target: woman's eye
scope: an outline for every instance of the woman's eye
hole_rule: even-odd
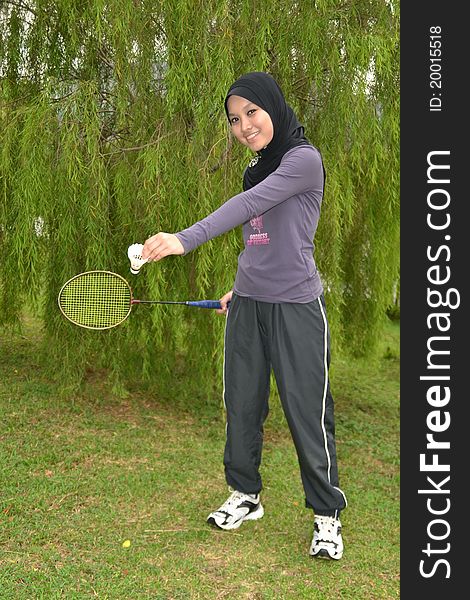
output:
[[[238,118],[234,117],[230,120],[231,124],[235,124],[237,120],[237,119]]]
[[[250,109],[247,114],[249,115],[247,116],[249,116],[255,112],[257,110],[255,109]]]

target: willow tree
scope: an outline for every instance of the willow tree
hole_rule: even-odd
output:
[[[231,142],[222,103],[230,83],[244,71],[268,70],[279,82],[306,129],[307,136],[322,152],[327,174],[322,216],[316,239],[316,258],[324,282],[335,343],[357,353],[372,353],[398,278],[399,211],[398,206],[398,4],[391,0],[273,0],[264,2],[237,0],[0,0],[0,322],[5,326],[21,324],[23,306],[27,305],[42,319],[48,363],[68,381],[79,381],[89,364],[105,366],[115,382],[125,383],[132,374],[161,380],[163,386],[186,373],[218,388],[224,320],[204,311],[141,307],[122,327],[106,332],[82,331],[65,322],[57,310],[56,297],[61,285],[71,276],[87,269],[109,269],[130,278],[126,253],[129,243],[141,242],[156,231],[178,231],[201,219],[241,189],[241,176],[249,151]],[[233,283],[242,237],[237,229],[207,243],[184,258],[172,257],[146,267],[132,283],[137,297],[173,299],[220,297]]]

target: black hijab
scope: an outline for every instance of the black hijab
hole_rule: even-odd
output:
[[[274,132],[273,139],[265,148],[257,152],[257,156],[249,164],[245,171],[243,179],[243,190],[249,189],[262,181],[278,167],[284,154],[289,150],[300,145],[311,144],[304,135],[304,128],[299,122],[293,110],[287,103],[280,87],[271,75],[263,72],[251,72],[242,76],[233,83],[228,92],[225,101],[225,110],[228,117],[227,101],[230,95],[236,95],[244,98],[256,104],[270,115],[273,124]]]

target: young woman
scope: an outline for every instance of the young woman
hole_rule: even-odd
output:
[[[273,368],[283,408],[297,452],[307,507],[314,510],[314,529],[310,555],[339,560],[344,552],[339,514],[347,505],[346,497],[339,487],[336,455],[333,399],[329,387],[329,333],[322,284],[315,264],[313,239],[318,225],[324,185],[324,171],[320,152],[304,137],[304,130],[275,80],[268,73],[252,72],[242,76],[230,87],[225,102],[225,110],[233,135],[256,154],[243,174],[243,191],[230,199],[214,212],[189,228],[174,234],[160,232],[145,241],[143,258],[159,260],[168,255],[186,254],[203,243],[242,224],[245,250],[240,254],[234,288],[221,298],[222,313],[227,315],[224,356],[224,397],[227,420],[227,435],[224,456],[225,476],[232,493],[225,503],[207,517],[209,523],[222,529],[236,529],[244,521],[262,518],[264,511],[260,498],[262,483],[259,471],[262,449],[263,425],[268,413],[270,372]]]

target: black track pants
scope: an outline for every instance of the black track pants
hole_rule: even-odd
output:
[[[329,333],[323,296],[308,304],[284,303],[272,304],[234,295],[231,302],[226,324],[224,360],[224,397],[227,419],[227,435],[224,458],[226,480],[229,486],[246,493],[258,493],[263,486],[259,472],[263,438],[263,424],[268,414],[269,385],[272,367],[283,408],[297,452],[307,507],[313,508],[316,514],[336,516],[346,505],[345,494],[339,489],[335,442],[334,407],[328,380],[329,352]]]

